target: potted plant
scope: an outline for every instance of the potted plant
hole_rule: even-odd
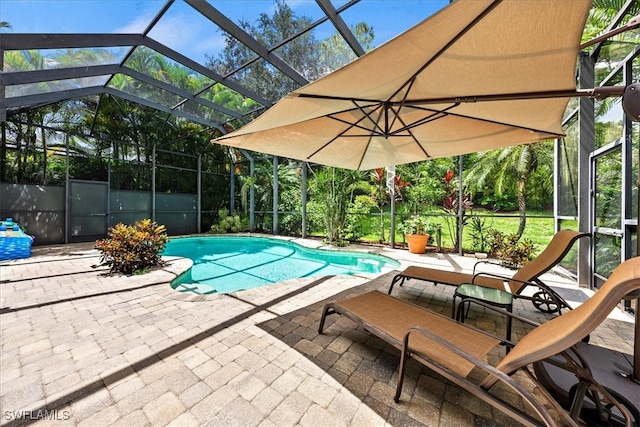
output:
[[[400,229],[403,231],[411,253],[421,254],[426,251],[426,246],[433,229],[432,224],[425,218],[417,215],[409,218],[401,223]]]

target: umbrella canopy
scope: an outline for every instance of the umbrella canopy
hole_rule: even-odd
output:
[[[213,141],[225,145],[348,169],[368,169],[456,155],[553,138],[563,135],[561,120],[569,98],[557,97],[559,93],[576,90],[575,71],[580,39],[592,0],[457,0],[431,17],[388,42],[331,74],[290,93],[257,119],[240,129]]]

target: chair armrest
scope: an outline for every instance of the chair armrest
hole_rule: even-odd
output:
[[[506,282],[510,281],[514,281],[520,283],[537,286],[537,284],[533,282],[530,282],[517,279],[513,279],[511,276],[507,276],[495,273],[485,272],[477,272],[472,277],[472,284],[475,284],[476,277],[484,277],[495,278],[500,279]]]
[[[501,263],[497,261],[491,260],[484,260],[480,261],[477,261],[474,265],[472,275],[475,275],[476,273],[476,267],[481,264],[502,265],[501,264]]]
[[[540,326],[541,323],[534,321],[530,319],[495,306],[487,303],[481,300],[471,297],[467,297],[463,300],[466,302],[472,302],[481,306],[485,308],[506,316],[520,321],[534,327]]]
[[[543,283],[536,281],[527,281],[513,278],[513,277],[487,272],[480,272],[472,275],[472,284],[476,284],[474,281],[476,277],[487,277],[501,279],[506,282],[515,282],[524,284],[526,288],[526,286],[534,286],[546,291],[556,293],[551,288]],[[478,284],[479,287],[483,285]]]
[[[476,284],[475,281],[476,277],[484,277],[495,278],[500,279],[506,282],[515,282],[520,283],[526,285],[523,287],[529,286],[533,286],[541,289],[547,292],[555,294],[555,292],[548,286],[538,281],[527,281],[513,278],[513,277],[506,276],[494,273],[484,272],[480,272],[473,275],[472,280],[472,284]],[[482,286],[480,283],[478,286]]]

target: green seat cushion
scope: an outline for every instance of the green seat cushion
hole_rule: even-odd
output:
[[[462,297],[469,297],[484,301],[498,305],[511,305],[513,300],[512,294],[503,290],[485,287],[473,284],[462,284],[456,288],[456,294]]]

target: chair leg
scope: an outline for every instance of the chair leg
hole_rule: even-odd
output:
[[[454,291],[452,306],[451,318],[453,319],[457,319],[456,312],[456,307],[457,295]]]
[[[408,337],[405,337],[405,344],[401,352],[401,357],[399,369],[398,376],[396,391],[394,396],[394,400],[397,404],[399,402],[403,384],[406,367],[406,362],[409,357],[408,352]]]
[[[572,419],[577,420],[582,409],[582,406],[588,389],[588,385],[582,380],[575,386],[575,390],[571,390],[571,394],[573,394],[573,398],[570,409],[570,415]]]
[[[512,326],[512,322],[513,318],[509,316],[507,316],[506,329],[506,337],[507,341],[511,341]],[[513,307],[512,305],[511,305],[507,307],[507,312],[508,310],[511,314],[512,313]],[[507,349],[508,351],[508,346]]]
[[[471,304],[464,298],[461,298],[461,300],[457,307],[455,320],[460,321],[458,322],[464,323],[470,309]],[[467,304],[467,309],[465,314],[465,307],[464,309],[465,304]]]
[[[326,316],[335,313],[335,311],[332,307],[328,306],[325,306],[322,314],[318,330],[318,334],[322,334],[325,322]]]
[[[403,286],[404,281],[406,278],[406,276],[401,275],[403,274],[399,274],[393,277],[390,287],[388,291],[388,295],[390,295],[392,291],[395,284],[399,282],[399,286]]]

